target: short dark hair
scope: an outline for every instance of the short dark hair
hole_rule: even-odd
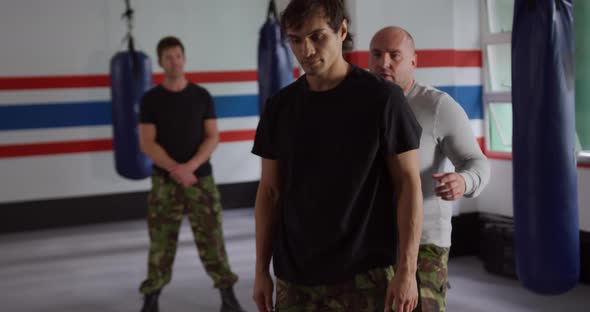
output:
[[[167,49],[179,46],[181,48],[183,55],[184,53],[184,47],[181,41],[176,37],[172,36],[168,36],[163,38],[158,42],[156,50],[157,50],[158,60],[162,57],[163,52]]]
[[[344,0],[291,0],[286,8],[282,13],[280,22],[282,32],[286,34],[287,28],[300,29],[307,18],[321,10],[323,10],[324,15],[330,28],[335,32],[339,30],[344,20],[350,23],[350,18],[344,4]],[[352,45],[352,37],[349,32],[345,40],[345,44]]]

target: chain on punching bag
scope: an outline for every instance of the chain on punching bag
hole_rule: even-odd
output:
[[[152,82],[151,62],[148,56],[134,48],[133,38],[131,34],[133,13],[128,0],[126,0],[127,9],[122,17],[127,19],[128,32],[125,38],[128,42],[128,51],[119,52],[112,57],[110,64],[111,90],[115,168],[118,174],[129,179],[142,179],[151,175],[151,161],[140,149],[138,132],[139,108],[141,98],[145,92],[151,88]]]
[[[518,277],[526,288],[540,294],[553,295],[567,291],[577,285],[580,270],[579,233],[576,156],[575,149],[573,46],[573,24],[571,0],[540,1],[530,0],[516,0],[512,39],[513,158],[515,243]]]
[[[267,99],[282,88],[289,84],[294,80],[293,75],[293,65],[289,48],[281,33],[277,11],[274,1],[270,1],[266,21],[260,30],[260,34],[258,49],[258,74],[259,96],[259,105],[260,113],[262,113]]]

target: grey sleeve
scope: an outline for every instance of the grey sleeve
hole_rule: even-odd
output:
[[[464,196],[470,198],[478,196],[487,184],[490,177],[490,165],[488,160],[484,155],[474,135],[468,118],[462,107],[448,94],[444,94],[439,100],[435,119],[434,132],[437,142],[445,155],[449,158],[455,168],[455,172],[461,174],[465,181],[466,185],[466,191]]]

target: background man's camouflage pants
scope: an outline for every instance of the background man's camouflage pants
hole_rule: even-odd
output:
[[[140,286],[140,293],[148,294],[159,290],[170,282],[177,245],[179,230],[183,216],[187,215],[190,222],[198,252],[205,269],[214,282],[215,288],[225,288],[230,287],[239,279],[230,269],[225,248],[222,227],[222,210],[219,193],[212,176],[200,177],[195,185],[184,187],[167,177],[153,175],[152,180],[152,188],[148,198],[148,222],[150,242],[148,265],[148,277]]]
[[[429,244],[420,246],[418,261],[418,275],[420,292],[421,312],[442,312],[446,311],[446,294],[448,287],[448,264],[449,248],[444,248]]]

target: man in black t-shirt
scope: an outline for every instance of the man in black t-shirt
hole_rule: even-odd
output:
[[[291,49],[307,74],[269,99],[257,129],[253,153],[262,157],[262,172],[256,203],[256,270],[254,296],[259,311],[270,311],[273,307],[272,299],[273,283],[268,266],[272,258],[277,287],[276,307],[278,311],[390,311],[393,305],[398,312],[409,312],[417,306],[416,267],[422,220],[422,200],[417,151],[421,130],[399,87],[345,61],[342,54],[342,45],[347,37],[348,19],[341,0],[292,0],[284,11],[281,21],[283,30],[288,37]],[[396,234],[400,242],[396,246]]]
[[[182,43],[176,37],[164,37],[158,44],[157,50],[159,64],[164,70],[165,78],[162,84],[155,87],[146,93],[142,99],[140,113],[140,143],[142,151],[153,161],[152,189],[148,198],[148,222],[150,237],[150,245],[148,265],[148,278],[140,285],[140,292],[144,294],[144,304],[141,312],[158,311],[158,297],[162,288],[170,281],[180,225],[184,214],[188,215],[201,260],[209,276],[213,279],[215,287],[220,289],[222,300],[222,311],[243,312],[233,292],[233,287],[238,278],[230,269],[225,249],[222,228],[222,210],[219,193],[212,176],[212,170],[209,159],[219,140],[214,105],[210,94],[203,88],[187,81],[184,74],[185,55]]]

